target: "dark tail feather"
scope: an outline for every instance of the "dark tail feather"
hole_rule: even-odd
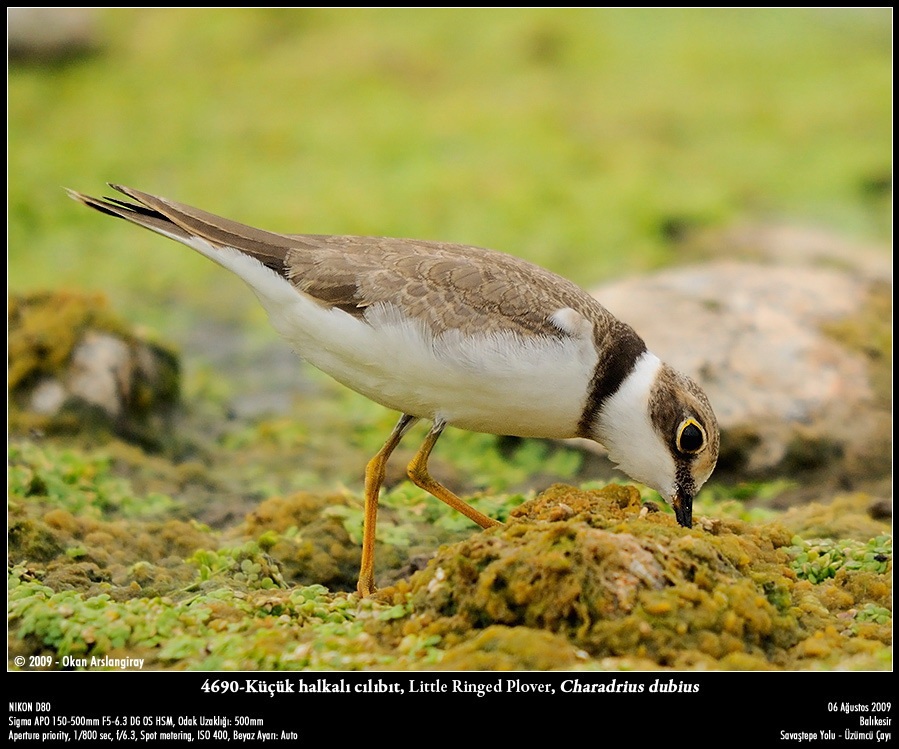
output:
[[[128,202],[109,197],[95,198],[67,188],[66,192],[71,198],[84,205],[105,214],[123,219],[159,233],[187,241],[192,237],[189,233],[158,211],[141,204]]]
[[[94,198],[68,189],[68,194],[77,201],[100,212],[127,220],[156,232],[189,244],[193,238],[198,237],[217,247],[232,247],[248,254],[277,272],[283,274],[287,253],[298,244],[296,239],[285,235],[261,230],[193,207],[116,184],[110,183],[110,187],[124,194],[136,202],[130,202],[114,198]]]

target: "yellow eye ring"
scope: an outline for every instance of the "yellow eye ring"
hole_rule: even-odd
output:
[[[695,454],[701,451],[706,445],[706,433],[702,426],[694,418],[687,418],[681,422],[678,428],[676,440],[677,449],[681,452],[687,454]]]

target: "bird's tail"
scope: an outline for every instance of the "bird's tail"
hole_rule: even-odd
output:
[[[265,265],[280,272],[283,267],[286,255],[293,244],[288,236],[255,228],[184,204],[119,185],[110,183],[110,187],[131,198],[134,202],[109,197],[97,198],[67,189],[69,196],[78,202],[102,213],[120,218],[191,246],[194,239],[202,239],[213,247],[228,247],[237,249],[253,257]]]

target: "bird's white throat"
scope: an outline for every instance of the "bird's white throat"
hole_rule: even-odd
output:
[[[637,480],[657,489],[669,500],[674,491],[673,478],[675,473],[674,462],[670,450],[652,423],[649,404],[650,396],[660,370],[663,365],[660,359],[647,350],[636,361],[634,367],[615,392],[606,398],[600,410],[597,421],[595,438],[607,448],[610,458],[622,470]]]

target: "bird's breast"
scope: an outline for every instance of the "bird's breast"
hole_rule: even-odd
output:
[[[289,310],[264,302],[274,325],[304,359],[348,387],[389,408],[425,419],[439,418],[459,428],[488,433],[555,438],[574,437],[596,361],[596,350],[588,338],[493,332],[483,335],[451,329],[435,335],[422,323],[390,305],[373,306],[362,319],[337,309],[327,309],[299,293]]]

